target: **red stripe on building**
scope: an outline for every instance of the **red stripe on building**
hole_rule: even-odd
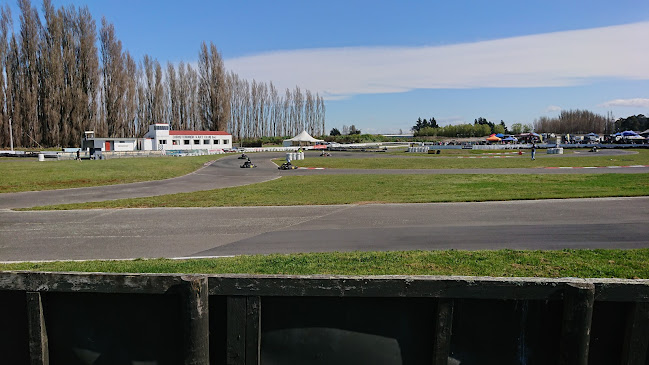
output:
[[[225,135],[229,136],[230,134],[224,131],[185,131],[176,130],[172,131],[169,131],[169,135]]]

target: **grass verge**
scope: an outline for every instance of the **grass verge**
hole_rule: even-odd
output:
[[[309,275],[315,274],[338,275],[447,275],[513,277],[568,277],[591,278],[649,278],[649,249],[617,250],[597,250],[532,251],[516,250],[478,251],[422,251],[309,253],[285,255],[275,254],[269,255],[240,256],[228,258],[185,260],[153,259],[147,260],[115,261],[59,262],[0,264],[0,270],[18,270],[139,273],[194,273],[217,274],[233,273]]]
[[[541,199],[640,196],[649,195],[649,174],[537,174],[503,175],[492,174],[476,175],[360,175],[286,176],[280,179],[246,186],[142,198],[38,207],[23,210],[56,210],[102,208],[196,207],[237,206],[321,205],[367,203],[411,203],[518,200]]]
[[[420,155],[409,155],[416,158],[385,157],[379,158],[364,158],[360,154],[358,158],[336,158],[334,152],[332,158],[314,157],[307,157],[303,160],[291,161],[296,165],[302,167],[315,167],[343,169],[347,168],[360,169],[476,169],[499,168],[527,168],[562,167],[609,166],[644,165],[649,165],[649,150],[632,150],[638,153],[607,156],[578,150],[580,157],[570,156],[545,155],[539,151],[536,160],[531,161],[529,154],[504,158],[460,158],[468,156]]]
[[[165,179],[184,175],[198,169],[206,162],[220,158],[225,155],[211,155],[179,158],[167,157],[133,158],[103,160],[65,161],[49,161],[41,162],[33,160],[17,159],[1,161],[2,174],[0,174],[0,193],[62,189],[127,183]]]

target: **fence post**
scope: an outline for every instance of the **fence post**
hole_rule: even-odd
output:
[[[208,293],[208,282],[207,277],[195,276],[183,276],[182,294],[183,312],[182,310],[184,334],[184,365],[209,365],[209,316]]]
[[[642,365],[646,364],[647,355],[649,343],[649,303],[645,302],[636,302],[632,304],[631,309],[627,318],[627,323],[622,356],[621,364],[626,365]]]
[[[435,341],[433,351],[433,365],[447,365],[450,349],[452,329],[454,303],[453,299],[443,298],[439,298],[437,304],[437,308],[435,320]]]
[[[584,283],[567,283],[564,292],[564,301],[562,325],[559,364],[564,365],[572,364],[587,365],[588,362],[589,347],[595,288],[593,283],[582,282]]]
[[[246,322],[247,298],[244,296],[227,296],[227,303],[227,357],[226,364],[231,365],[245,365],[245,358]]]
[[[246,357],[245,361],[246,365],[260,365],[261,325],[261,298],[258,296],[248,296],[247,299],[246,328]]]
[[[260,363],[261,327],[261,298],[258,296],[229,296],[227,299],[227,365],[257,365]]]
[[[49,365],[49,358],[48,339],[46,330],[41,296],[39,292],[27,292],[26,295],[29,332],[29,345],[30,365]]]

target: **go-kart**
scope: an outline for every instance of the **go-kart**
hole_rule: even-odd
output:
[[[598,150],[596,146],[593,146],[589,152],[598,152]]]
[[[330,157],[331,155],[330,153],[326,152],[323,151],[320,155],[320,156],[325,157]]]
[[[286,162],[284,163],[277,168],[281,170],[286,170],[297,169],[298,167],[294,165],[290,162]]]
[[[240,168],[255,168],[258,166],[254,165],[248,158],[247,162],[246,160],[243,165],[240,165]]]
[[[250,158],[244,153],[241,153],[243,154],[239,157],[237,158],[240,159],[246,159]]]

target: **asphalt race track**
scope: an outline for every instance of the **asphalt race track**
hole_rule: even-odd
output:
[[[313,206],[209,208],[168,208],[111,210],[18,212],[6,210],[0,212],[0,261],[82,259],[116,259],[121,258],[211,256],[246,254],[367,250],[495,249],[628,248],[648,247],[649,197],[632,198],[578,199],[504,202]]]
[[[203,190],[261,182],[292,174],[375,173],[557,173],[558,169],[432,170],[302,170],[279,171],[269,159],[282,154],[251,154],[257,169],[240,169],[236,156],[226,157],[189,175],[162,181],[100,187],[0,195],[0,261],[84,259],[111,259],[149,257],[190,257],[246,254],[368,250],[492,249],[628,248],[649,247],[649,197],[469,203],[400,204],[325,206],[209,208],[179,208],[19,212],[7,208],[74,202],[92,201]],[[560,173],[647,173],[648,167],[610,169],[581,169],[559,170]]]

